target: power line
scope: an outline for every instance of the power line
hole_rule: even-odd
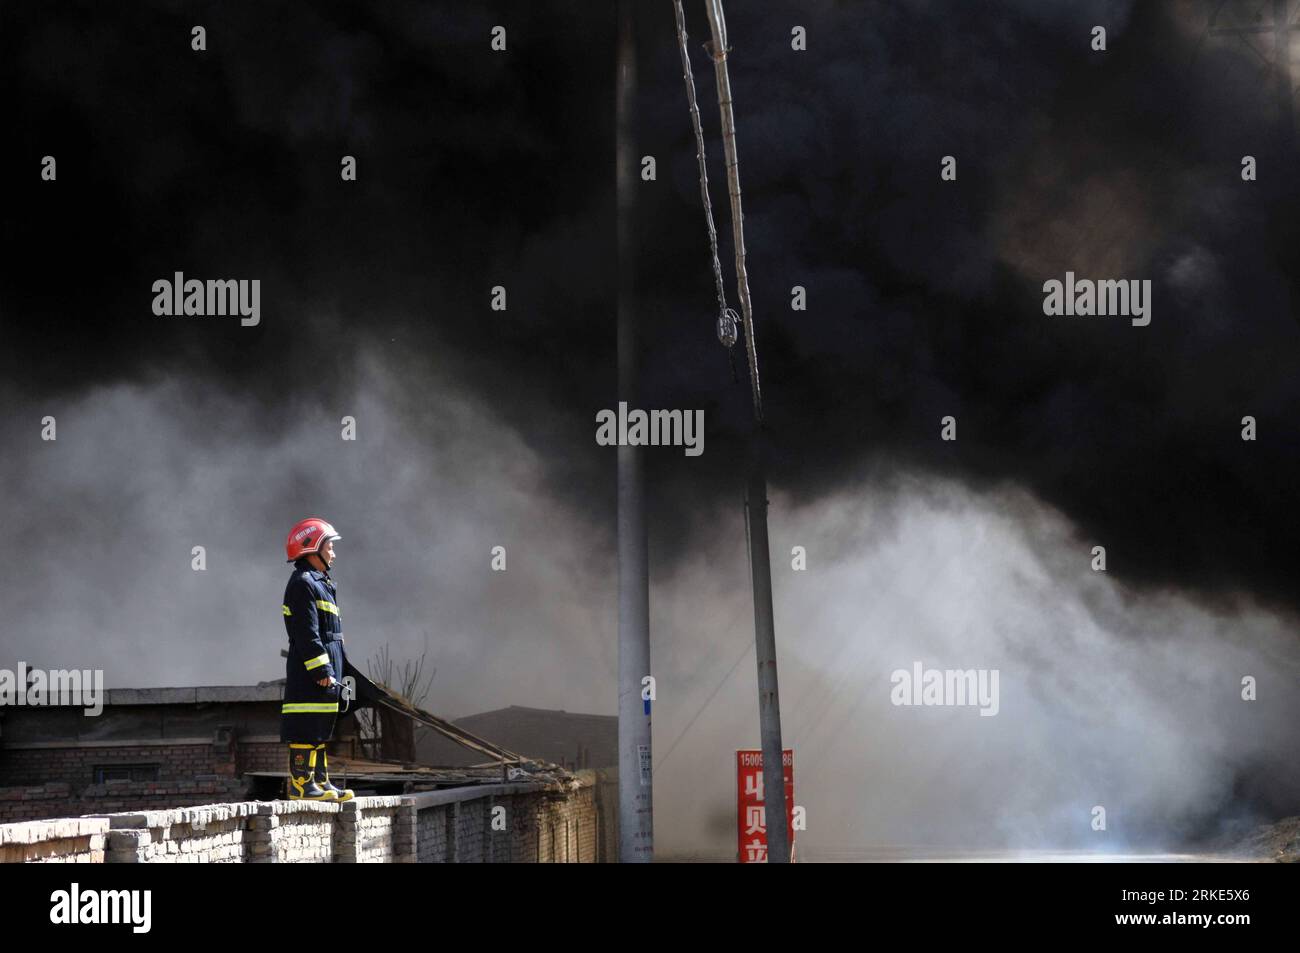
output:
[[[721,689],[731,677],[741,662],[748,656],[753,645],[747,641],[743,650],[729,669],[669,747],[667,751],[660,760],[657,767],[661,768],[673,751],[685,737],[703,712],[711,703]]]
[[[717,237],[710,198],[702,123],[698,107],[692,67],[690,62],[684,16],[681,0],[674,0],[679,49],[683,67],[683,75],[696,143],[701,196],[704,210],[719,309],[717,332],[720,341],[730,351],[736,340],[738,315],[726,305],[725,288],[718,254]]]

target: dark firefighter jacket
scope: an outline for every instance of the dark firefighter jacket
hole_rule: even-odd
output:
[[[285,592],[282,610],[290,645],[286,668],[286,681],[282,705],[281,738],[283,742],[320,744],[329,740],[340,708],[341,684],[325,687],[317,684],[321,678],[332,677],[340,683],[349,669],[344,655],[342,630],[335,586],[327,574],[311,568],[304,559],[296,562]]]

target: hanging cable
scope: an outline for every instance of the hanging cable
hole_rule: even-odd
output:
[[[737,289],[741,307],[742,325],[746,343],[755,423],[762,426],[763,416],[757,349],[745,261],[742,206],[738,170],[738,157],[735,139],[735,124],[730,83],[726,60],[729,51],[724,14],[719,0],[706,0],[713,39],[708,48],[714,62],[730,200]]]
[[[689,108],[696,140],[700,187],[710,245],[711,260],[718,300],[719,313],[716,329],[720,342],[730,350],[737,341],[739,316],[734,310],[727,307],[724,282],[717,247],[717,235],[713,217],[709,192],[703,132],[688,49],[683,7],[681,0],[674,0],[678,39]],[[732,368],[734,378],[734,365],[733,361]]]

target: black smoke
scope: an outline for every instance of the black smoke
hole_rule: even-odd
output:
[[[271,428],[292,417],[296,400],[332,407],[357,388],[358,353],[370,345],[395,355],[454,356],[467,388],[488,396],[529,441],[555,455],[557,475],[600,467],[586,407],[613,383],[612,290],[612,115],[606,105],[614,63],[592,41],[612,29],[612,14],[582,3],[473,5],[408,2],[371,9],[348,4],[223,5],[160,3],[111,10],[95,4],[6,4],[3,13],[3,84],[8,115],[0,288],[1,372],[11,386],[29,395],[60,395],[115,381],[204,380],[262,402]],[[263,319],[254,329],[223,319],[155,317],[150,310],[152,282],[179,271],[196,278],[260,278]],[[44,155],[58,159],[58,182],[41,182],[37,174]],[[490,50],[491,29],[506,25],[508,53]],[[490,310],[490,288],[507,287],[507,312]],[[357,182],[339,179],[343,155],[358,159]],[[207,51],[191,50],[191,27],[207,29]],[[538,410],[551,401],[574,412],[558,416]],[[419,390],[419,372],[402,383]]]
[[[1300,468],[1298,275],[1297,188],[1271,77],[1241,41],[1207,34],[1209,6],[1193,4],[1059,3],[847,3],[732,9],[730,68],[736,107],[747,248],[776,485],[800,499],[813,499],[861,475],[872,460],[951,475],[975,487],[1010,481],[1028,488],[1076,521],[1081,548],[1106,545],[1112,571],[1131,585],[1185,590],[1198,598],[1230,604],[1248,596],[1294,610],[1300,516],[1291,499]],[[742,393],[719,397],[728,370],[711,330],[715,307],[689,122],[668,11],[661,11],[642,93],[642,151],[661,155],[665,172],[643,209],[644,287],[650,289],[652,403],[709,406],[727,423],[704,457],[716,487],[728,486],[748,405]],[[1069,270],[1082,277],[1150,278],[1154,287],[1154,322],[1137,329],[1121,318],[1047,318],[1042,312],[1042,283]],[[703,11],[686,5],[726,273],[733,269],[718,113]],[[678,495],[699,491],[699,468],[657,457]],[[940,418],[958,418],[958,442],[939,441]],[[664,505],[664,519],[682,531],[691,511]],[[957,157],[958,181],[940,182],[940,158]],[[1259,182],[1240,180],[1243,155],[1258,158]],[[808,52],[791,51],[792,26],[807,28]],[[794,285],[807,288],[808,311],[790,310]],[[1242,441],[1242,416],[1258,420],[1259,440]],[[1108,29],[1108,50],[1091,50],[1091,28]]]
[[[1300,463],[1294,376],[1295,191],[1280,168],[1273,90],[1244,47],[1207,35],[1201,6],[1104,4],[764,4],[731,11],[730,29],[748,249],[776,486],[804,500],[832,490],[876,459],[938,471],[979,485],[1008,480],[1027,486],[1077,521],[1084,542],[1107,545],[1113,570],[1128,582],[1186,589],[1209,599],[1247,593],[1292,608],[1298,516],[1288,500]],[[2,57],[9,121],[0,296],[3,377],[22,392],[60,394],[108,381],[199,377],[264,402],[271,422],[293,414],[290,398],[329,403],[354,387],[359,347],[453,355],[465,382],[553,462],[553,489],[573,500],[611,505],[609,459],[592,444],[593,413],[614,401],[613,8],[595,4],[215,6],[168,3],[128,8],[7,3]],[[734,498],[748,403],[712,333],[715,307],[670,3],[638,5],[638,153],[658,157],[659,181],[640,184],[636,260],[646,404],[708,411],[708,452],[689,461],[664,452],[651,456],[657,554],[670,559],[702,499]],[[261,277],[263,325],[157,318],[149,311],[151,281],[180,269],[195,277]],[[1041,282],[1064,273],[1153,279],[1156,316],[1145,330],[1114,319],[1045,319]],[[716,103],[703,9],[686,7],[731,304],[736,305]],[[1260,182],[1239,181],[1243,154],[1260,158]],[[359,181],[339,182],[339,158],[358,156]],[[36,178],[44,154],[59,159],[58,184]],[[509,53],[488,50],[491,27],[508,26]],[[939,418],[958,418],[958,443],[938,441]],[[492,285],[508,287],[506,314],[487,308]],[[958,182],[939,181],[941,156],[958,158]],[[1257,417],[1260,440],[1240,441],[1241,416]],[[1108,51],[1090,50],[1092,25],[1108,26]],[[790,311],[790,287],[807,288],[809,311]],[[206,26],[208,51],[189,49],[193,24]],[[808,30],[808,52],[790,50],[792,26]]]

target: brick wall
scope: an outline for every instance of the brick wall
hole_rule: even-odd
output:
[[[51,862],[102,863],[105,859],[105,845],[110,825],[108,820],[100,818],[64,818],[56,820],[0,825],[0,863]]]
[[[233,754],[216,749],[210,744],[156,745],[19,749],[5,749],[0,760],[0,824],[25,820],[206,804],[218,801],[240,801],[249,798],[249,786],[241,777],[247,771],[286,771],[287,759],[286,746],[277,742],[249,742],[236,745]],[[94,784],[96,766],[159,764],[158,781],[113,780]]]
[[[406,796],[416,809],[416,860],[422,863],[467,862],[586,862],[613,861],[615,857],[600,857],[599,810],[595,772],[585,771],[577,774],[577,780],[564,788],[542,791],[531,785],[496,785],[494,795],[470,800],[452,800],[450,792],[439,791]],[[493,812],[497,807],[504,810],[503,815]]]
[[[275,771],[284,772],[288,770],[288,748],[284,743],[261,742],[239,743],[237,750],[237,773],[241,775],[246,772],[259,771]],[[334,750],[332,744],[330,750]]]
[[[538,806],[542,848],[539,862],[596,862],[596,832],[597,816],[594,784],[577,789],[565,798],[542,797]]]
[[[320,802],[288,801],[254,802],[257,806],[257,816],[250,822],[250,832],[253,836],[249,848],[248,862],[260,863],[329,863],[335,858],[335,817],[339,812],[339,805]],[[358,799],[354,804],[368,799]]]
[[[367,797],[361,805],[356,800],[341,804],[335,827],[335,862],[376,863],[408,862],[414,859],[413,808],[401,796]]]
[[[0,824],[18,821],[139,810],[169,806],[205,805],[218,801],[240,801],[248,798],[247,784],[241,780],[218,778],[199,780],[160,782],[139,782],[115,781],[75,788],[68,784],[58,782],[37,786],[0,788]]]
[[[287,747],[279,742],[236,742],[232,749],[224,750],[209,743],[54,747],[44,748],[4,748],[0,756],[0,787],[37,785],[55,782],[69,783],[74,788],[94,783],[96,766],[135,765],[158,765],[158,781],[179,781],[214,775],[234,778],[250,771],[285,771],[287,763]]]
[[[247,843],[251,836],[246,820],[256,813],[258,802],[240,802],[164,810],[102,815],[110,825],[106,861],[115,863],[188,862],[238,863],[247,860]]]
[[[336,862],[594,862],[597,858],[597,789],[593,772],[579,772],[576,779],[553,786],[525,782],[443,790],[409,795],[359,798],[347,803],[288,801],[245,801],[127,812],[109,812],[87,817],[0,824],[0,861],[112,862],[117,863],[189,862]],[[504,808],[504,830],[492,830],[493,807]]]
[[[237,763],[228,753],[216,749],[210,744],[157,744],[90,747],[43,748],[5,748],[0,763],[0,786],[24,786],[54,782],[65,782],[77,787],[94,783],[96,765],[159,765],[158,781],[192,780],[196,775],[238,776]]]

